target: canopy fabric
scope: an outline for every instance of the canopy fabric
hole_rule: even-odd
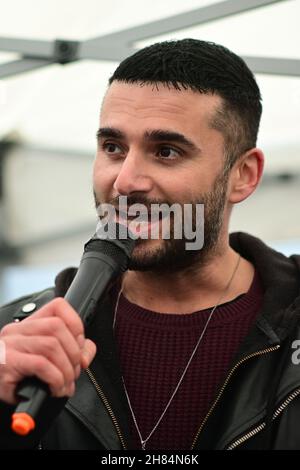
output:
[[[0,138],[11,133],[17,134],[27,145],[71,152],[95,152],[95,136],[100,104],[107,85],[107,79],[117,65],[118,61],[96,60],[81,60],[65,65],[54,64],[22,74],[5,78],[0,81]],[[177,15],[184,15],[190,11],[220,4],[225,12],[226,4],[234,7],[232,0],[217,2],[206,0],[168,0],[164,2],[153,0],[140,2],[136,0],[101,2],[97,0],[45,0],[41,2],[34,0],[11,0],[2,6],[0,20],[0,66],[10,60],[15,60],[17,55],[1,51],[1,38],[53,41],[57,39],[80,40],[89,40],[89,45],[93,46],[93,38],[106,37],[111,45],[123,30]],[[133,42],[134,49],[159,40],[192,37],[221,43],[242,56],[293,59],[300,59],[300,31],[299,26],[300,0],[273,1],[268,5],[209,22],[162,34]],[[262,92],[264,109],[258,144],[267,151],[267,170],[278,171],[300,168],[300,76],[256,75]],[[239,10],[251,4],[251,0],[234,1]],[[96,54],[101,44],[97,38],[94,42]],[[163,25],[168,28],[168,20]]]

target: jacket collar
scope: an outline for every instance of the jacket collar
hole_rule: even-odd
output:
[[[294,311],[300,303],[300,256],[293,256],[289,258],[269,247],[257,238],[245,233],[237,232],[230,235],[230,245],[245,258],[253,264],[258,272],[263,286],[264,296],[261,313],[258,317],[256,325],[269,339],[269,344],[274,344],[281,341],[290,333]]]

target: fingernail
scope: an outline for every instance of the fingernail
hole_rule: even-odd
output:
[[[75,374],[76,378],[78,378],[80,374],[81,369],[80,365],[77,365],[75,368]]]
[[[66,386],[64,386],[59,390],[58,395],[60,397],[66,396]]]
[[[74,395],[75,391],[75,383],[73,382],[70,384],[68,384],[67,389],[67,395],[70,397]]]
[[[82,368],[86,369],[88,366],[90,362],[90,356],[88,352],[89,351],[83,350],[82,353],[82,357],[81,362]]]

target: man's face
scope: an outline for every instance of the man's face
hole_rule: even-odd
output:
[[[110,203],[117,207],[119,195],[127,196],[129,205],[137,203],[146,205],[149,210],[152,203],[181,204],[179,205],[204,203],[205,225],[204,247],[199,251],[186,251],[185,246],[186,239],[163,239],[161,231],[159,239],[139,240],[134,250],[130,268],[136,270],[172,271],[190,267],[194,264],[204,263],[216,248],[223,221],[228,176],[223,175],[224,159],[224,141],[221,133],[211,128],[209,124],[217,107],[221,104],[221,98],[215,95],[202,94],[188,90],[180,91],[160,85],[154,86],[113,82],[106,93],[101,111],[97,154],[94,167],[94,190],[96,206],[100,203]]]

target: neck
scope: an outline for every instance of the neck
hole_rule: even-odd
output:
[[[226,287],[237,265],[239,255],[227,244],[226,249],[212,257],[205,265],[197,266],[193,269],[165,275],[153,272],[128,271],[123,278],[123,293],[129,301],[147,309],[162,313],[190,313],[214,306],[217,302],[224,303],[234,299],[239,295],[248,291],[253,278],[254,268],[247,260],[241,258],[238,268],[228,289]]]

